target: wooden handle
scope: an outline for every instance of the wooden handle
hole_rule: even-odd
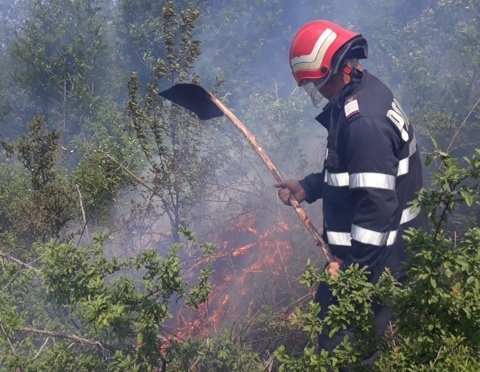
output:
[[[263,149],[258,143],[256,139],[253,135],[237,117],[219,100],[212,94],[210,92],[210,97],[212,101],[229,119],[242,133],[249,143],[265,164],[277,183],[282,183],[284,179],[269,157]],[[323,239],[321,235],[311,222],[304,210],[292,195],[289,200],[295,212],[324,254],[329,263],[335,261],[335,260],[328,246]]]

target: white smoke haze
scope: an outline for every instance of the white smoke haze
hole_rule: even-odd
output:
[[[296,86],[289,68],[288,55],[291,39],[299,27],[313,19],[327,19],[362,33],[369,42],[370,58],[362,64],[386,82],[400,99],[408,113],[415,100],[416,94],[402,77],[395,74],[396,67],[408,63],[406,51],[414,55],[419,52],[411,45],[402,44],[402,32],[432,15],[424,12],[435,2],[430,0],[406,1],[404,7],[392,7],[391,2],[347,0],[341,1],[316,1],[310,0],[288,1],[223,1],[199,1],[201,16],[195,35],[202,44],[202,53],[194,69],[199,74],[205,89],[218,91],[218,97],[230,107],[253,133],[285,177],[297,179],[322,169],[327,133],[313,118],[319,113],[311,104],[305,92]],[[216,172],[218,188],[203,196],[184,218],[197,233],[199,240],[213,240],[223,257],[219,258],[215,279],[222,282],[222,274],[239,275],[253,262],[249,260],[265,258],[259,255],[263,245],[258,243],[259,235],[275,241],[267,232],[278,227],[280,222],[286,222],[291,230],[289,245],[295,260],[281,263],[286,277],[277,277],[293,290],[308,258],[313,258],[319,267],[323,260],[314,243],[290,208],[282,205],[277,199],[274,181],[264,165],[234,126],[224,118],[203,123],[206,127],[205,147],[228,160],[228,166]],[[170,248],[172,233],[170,223],[153,196],[146,204],[143,196],[149,192],[142,185],[122,189],[112,206],[109,226],[88,226],[88,231],[84,231],[82,221],[75,221],[67,227],[64,236],[72,235],[83,244],[89,244],[92,233],[107,227],[112,234],[107,247],[113,255],[129,256],[148,248],[155,248],[164,253]],[[393,27],[398,31],[398,55],[387,54],[386,40],[391,40],[381,32],[384,19],[395,20]],[[3,53],[11,41],[12,34],[8,27],[18,27],[24,17],[0,25],[0,48]],[[435,40],[438,44],[424,60],[439,63],[449,40]],[[322,225],[321,204],[317,203],[305,207],[314,224],[318,227]],[[256,215],[255,229],[261,231],[260,235],[238,226],[242,216]],[[238,281],[222,287],[223,295],[234,296],[243,292]],[[11,0],[0,0],[0,18],[12,13],[13,9]],[[244,255],[230,256],[235,249],[246,244],[257,244]],[[263,280],[270,286],[269,276],[279,267],[271,267],[271,272],[257,273],[257,281]],[[263,292],[245,295],[245,304],[257,301]],[[115,10],[118,2],[110,0],[103,9]],[[152,176],[145,170],[138,176],[150,183]],[[111,26],[108,33],[109,40],[115,40],[115,28]],[[459,65],[461,56],[457,53],[451,65]],[[224,319],[221,325],[226,327],[236,319]],[[7,123],[2,123],[1,132],[9,131]],[[113,97],[126,97],[127,78],[124,92]],[[235,317],[251,310],[247,305]],[[286,233],[276,233],[283,238],[290,235]],[[445,20],[446,25],[457,20]],[[269,291],[264,286],[258,291]],[[128,73],[134,66],[127,66]]]
[[[243,3],[245,12],[234,10],[225,3],[215,2],[203,13],[197,35],[202,44],[202,53],[196,67],[206,89],[213,89],[219,79],[224,81],[220,95],[254,134],[286,178],[298,179],[310,173],[321,171],[326,143],[326,131],[313,119],[317,113],[304,92],[296,87],[289,68],[288,53],[291,38],[300,26],[310,20],[321,18],[328,19],[360,32],[369,40],[371,57],[363,65],[395,88],[403,88],[398,94],[408,97],[414,95],[398,81],[394,81],[387,73],[389,69],[384,66],[393,60],[382,54],[380,43],[370,31],[371,27],[378,29],[378,25],[370,25],[366,20],[371,19],[372,6],[363,6],[364,2],[346,1],[323,4],[312,1],[301,1],[289,6],[275,2],[261,2],[257,5],[262,11],[253,10],[250,2]],[[303,264],[287,264],[287,270],[291,280],[298,278],[307,259],[316,256],[313,242],[289,208],[281,205],[272,186],[274,182],[264,166],[232,124],[224,120],[211,125],[224,127],[212,135],[209,146],[220,147],[224,137],[233,138],[237,146],[229,155],[238,162],[233,170],[218,175],[220,185],[231,185],[230,189],[223,189],[221,198],[202,203],[195,228],[206,239],[212,238],[219,248],[235,249],[235,244],[242,246],[241,232],[234,233],[239,217],[251,213],[256,215],[267,229],[273,228],[280,219],[300,229],[291,232],[297,239],[290,242],[293,253],[303,258]],[[234,317],[224,317],[220,325],[227,328],[236,321],[236,317],[247,317],[252,308],[248,306],[231,311],[232,303],[219,304],[214,292],[210,310],[215,312],[215,307],[224,307],[223,313],[233,312]],[[243,264],[238,260],[228,266],[220,259],[216,271],[223,271],[224,277],[215,276],[216,285],[222,285],[228,275],[240,276]],[[221,287],[222,295],[231,297],[240,294],[245,283],[232,281],[230,285]],[[305,207],[315,225],[322,226],[320,202]],[[243,303],[252,305],[264,288],[256,288],[257,293],[244,294]],[[283,109],[282,105],[290,108],[293,113],[270,118],[269,115]],[[283,133],[270,134],[279,124],[284,129]],[[322,259],[317,251],[317,262],[321,265]],[[231,179],[236,179],[237,183],[232,186]],[[265,272],[264,280],[272,273]],[[224,238],[231,240],[223,242],[219,235]],[[242,260],[250,259],[247,254]],[[261,305],[257,304],[252,307],[256,309]]]
[[[326,143],[326,132],[314,119],[318,110],[312,107],[309,99],[303,90],[297,88],[289,70],[288,53],[291,39],[298,28],[308,21],[319,18],[329,19],[361,32],[368,38],[370,32],[363,22],[364,16],[357,1],[346,1],[323,5],[313,1],[301,1],[289,6],[275,2],[261,2],[256,11],[249,2],[243,3],[244,12],[220,2],[213,2],[203,13],[196,35],[202,43],[202,53],[195,69],[200,76],[206,89],[213,90],[218,79],[225,81],[219,90],[219,96],[238,116],[253,133],[286,178],[298,179],[310,173],[321,171]],[[296,240],[289,243],[293,252],[304,260],[285,267],[289,275],[288,280],[297,281],[307,259],[315,255],[314,243],[292,211],[277,200],[273,178],[242,136],[227,119],[203,123],[207,128],[208,146],[218,149],[231,159],[231,168],[217,174],[220,190],[205,198],[190,214],[192,224],[200,239],[213,240],[221,255],[229,255],[237,248],[247,244],[255,244],[258,237],[251,232],[242,232],[242,227],[238,225],[243,216],[254,215],[261,220],[262,230],[267,231],[283,220],[288,223]],[[121,192],[121,200],[113,207],[112,217],[124,223],[112,225],[111,251],[117,255],[130,255],[152,246],[165,253],[170,245],[171,228],[168,218],[159,216],[152,200],[150,213],[135,209],[130,210],[133,191]],[[215,265],[215,285],[221,285],[222,295],[231,297],[241,292],[245,283],[232,280],[230,284],[222,283],[228,275],[240,276],[254,251],[250,251],[243,256],[229,258],[230,264],[222,256]],[[375,40],[369,39],[372,58],[364,64],[375,73],[375,65],[385,63],[385,58],[379,58]],[[316,226],[321,227],[321,206],[319,202],[305,208]],[[259,305],[251,305],[259,293],[246,294],[243,290],[244,302],[257,309]],[[219,325],[226,327],[237,319],[225,316]],[[232,313],[235,317],[246,316],[247,306]],[[273,272],[265,272],[256,279],[264,282]],[[318,251],[316,259],[321,266],[322,258]],[[218,303],[213,303],[209,311],[214,311]],[[135,219],[129,219],[129,213],[135,213]],[[148,174],[144,174],[143,179],[151,178]],[[232,304],[222,304],[228,309]],[[283,110],[291,110],[286,113],[278,113]],[[256,291],[266,290],[263,286]],[[225,148],[227,141],[231,147]]]

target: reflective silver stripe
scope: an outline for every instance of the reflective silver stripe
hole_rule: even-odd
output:
[[[397,176],[401,176],[407,174],[409,170],[409,158],[416,152],[417,148],[417,143],[415,135],[409,145],[409,153],[407,157],[399,161]]]
[[[312,50],[309,54],[305,55],[298,56],[291,59],[290,63],[294,72],[305,69],[309,70],[314,69],[320,68],[326,53],[328,49],[335,40],[337,38],[337,34],[327,27],[317,40]]]
[[[409,157],[413,155],[416,152],[417,148],[417,141],[415,136],[414,134],[411,143],[410,141],[409,148]]]
[[[397,235],[397,231],[390,231],[388,235],[388,240],[387,238],[386,246],[390,246],[394,244],[396,240]]]
[[[350,188],[354,188],[367,187],[385,189],[391,190],[395,190],[395,185],[396,181],[395,176],[386,174],[378,173],[355,173],[350,175],[349,179],[350,181]]]
[[[379,232],[361,227],[357,225],[352,224],[352,230],[351,235],[353,239],[365,244],[369,244],[378,246],[382,246],[384,245],[389,246],[394,244],[396,240],[397,235],[397,231]],[[404,224],[411,221],[419,215],[420,209],[413,206],[403,210],[401,218],[400,225]]]
[[[326,236],[327,234],[328,243],[334,245],[347,246],[351,246],[351,238],[365,244],[369,244],[379,246],[390,246],[394,244],[396,240],[398,232],[394,231],[384,232],[384,233],[371,230],[352,224],[351,233],[347,232],[339,232],[327,231]],[[404,210],[403,209],[400,225],[404,224],[411,221],[418,216],[420,212],[420,208],[416,208],[412,206]]]
[[[403,175],[407,174],[409,170],[409,157],[408,157],[399,161],[397,176],[397,177]]]
[[[352,224],[352,233],[344,232],[336,232],[328,231],[327,233],[328,243],[334,245],[347,246],[351,246],[351,239],[354,239],[362,243],[380,246],[386,245],[387,246],[393,245],[396,241],[397,231],[392,231],[384,233],[375,232],[375,231],[366,229]]]
[[[351,233],[352,239],[353,239],[362,243],[367,244],[378,246],[391,245],[395,242],[397,231],[383,232],[384,233],[371,230],[352,224]]]
[[[328,243],[333,245],[350,246],[351,246],[351,234],[348,232],[337,232],[327,231],[327,235]]]
[[[329,186],[342,187],[349,186],[349,175],[347,172],[339,173],[329,173],[326,169],[325,171],[325,181]]]
[[[415,206],[412,206],[408,208],[404,210],[403,210],[400,222],[400,225],[410,222],[418,216],[420,212],[420,208]]]

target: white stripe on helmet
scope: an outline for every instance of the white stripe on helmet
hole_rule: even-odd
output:
[[[323,60],[328,49],[335,40],[337,38],[337,34],[331,29],[327,28],[320,36],[317,40],[310,54],[294,57],[291,61],[292,71],[318,69],[322,64]]]

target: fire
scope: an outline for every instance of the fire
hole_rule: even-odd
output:
[[[255,246],[255,243],[250,243],[252,244],[248,244],[235,249],[231,254],[234,257],[236,257],[244,254],[249,251],[249,250]]]
[[[213,289],[208,301],[200,306],[196,312],[183,308],[178,313],[175,320],[175,334],[182,338],[202,336],[217,332],[223,327],[230,325],[249,314],[256,303],[261,303],[263,299],[261,294],[262,290],[272,294],[275,288],[271,287],[270,283],[278,288],[289,284],[293,279],[288,273],[287,265],[292,254],[292,247],[288,240],[292,228],[285,222],[281,221],[268,228],[264,227],[264,219],[260,219],[252,212],[239,217],[231,230],[223,232],[219,238],[224,242],[221,253],[216,256],[213,265],[215,271],[211,279]]]

